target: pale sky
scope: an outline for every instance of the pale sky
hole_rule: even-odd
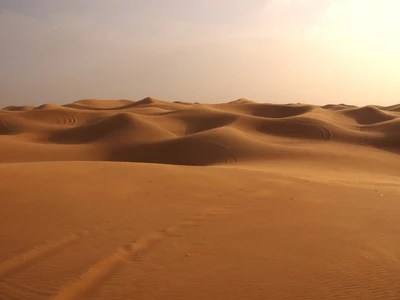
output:
[[[148,96],[170,101],[194,101],[208,103],[231,101],[242,97],[261,102],[283,103],[298,102],[317,104],[336,103],[389,105],[400,102],[400,0],[153,0],[0,0],[0,107],[8,105],[37,105],[45,103],[62,104],[86,98],[138,100]]]

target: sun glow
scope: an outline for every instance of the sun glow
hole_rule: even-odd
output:
[[[312,29],[309,36],[321,38],[333,43],[343,49],[358,53],[361,51],[371,54],[397,54],[400,49],[400,1],[396,0],[355,0],[351,1],[333,1],[329,8]]]

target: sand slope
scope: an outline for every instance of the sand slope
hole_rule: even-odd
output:
[[[398,232],[400,186],[398,177],[381,172],[374,176],[357,168],[344,166],[335,170],[332,164],[314,166],[293,161],[284,164],[252,165],[245,167],[209,167],[199,168],[165,165],[97,162],[0,163],[0,179],[2,194],[0,205],[0,299],[268,299],[398,299],[400,246]]]
[[[64,300],[81,299],[242,299],[329,300],[400,299],[400,245],[399,238],[400,203],[400,113],[398,107],[331,105],[322,107],[303,104],[258,104],[246,99],[214,105],[169,102],[147,98],[139,101],[84,100],[64,105],[44,105],[37,107],[7,107],[0,112],[0,299]]]

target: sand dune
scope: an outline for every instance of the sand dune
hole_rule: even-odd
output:
[[[365,106],[367,107],[351,109],[343,111],[343,114],[355,120],[358,124],[365,125],[380,123],[386,121],[395,119],[397,116],[381,110],[375,107],[371,106]]]
[[[192,165],[207,165],[224,163],[231,160],[219,153],[231,151],[230,148],[244,148],[234,155],[236,162],[244,163],[249,160],[267,159],[271,157],[271,143],[277,151],[292,152],[295,157],[311,148],[325,147],[329,143],[332,150],[350,144],[355,146],[372,147],[398,153],[399,114],[393,107],[388,110],[370,106],[357,108],[339,105],[340,109],[298,104],[285,105],[259,104],[242,99],[227,104],[203,105],[172,103],[151,98],[146,98],[137,102],[125,100],[83,100],[62,106],[56,105],[42,105],[31,110],[5,109],[0,113],[0,133],[7,139],[2,141],[3,145],[16,140],[26,143],[41,143],[42,152],[56,145],[68,144],[72,145],[83,144],[99,149],[105,155],[94,159],[99,160],[150,162]],[[64,149],[60,146],[59,155],[53,152],[51,160],[67,160]],[[29,152],[25,152],[18,161],[31,161]],[[184,159],[177,159],[182,153],[192,152]],[[82,157],[87,157],[87,151],[82,147]],[[159,155],[149,154],[157,151],[163,149]],[[6,162],[5,156],[0,151],[0,157]],[[219,138],[214,138],[216,131]],[[327,154],[324,149],[320,154]]]
[[[242,98],[228,102],[228,104],[248,104],[255,103],[255,102],[245,98]]]
[[[61,106],[54,104],[44,104],[42,105],[41,105],[37,107],[33,108],[33,110],[48,110],[53,109],[51,110],[58,109],[62,109],[62,106]]]
[[[74,102],[70,104],[67,104],[64,106],[68,107],[80,109],[90,109],[99,110],[106,109],[104,110],[113,109],[119,109],[124,108],[133,104],[135,102],[128,100],[105,100],[89,99],[85,99],[83,100],[79,100]]]
[[[50,139],[50,142],[72,144],[78,144],[102,141],[110,143],[119,141],[126,142],[131,141],[136,143],[153,142],[174,137],[174,135],[168,131],[152,123],[144,121],[137,115],[127,112],[118,113],[85,123],[68,129],[55,132]]]
[[[7,106],[9,107],[5,107],[1,110],[16,111],[24,111],[31,110],[35,108],[34,106]]]
[[[357,107],[353,105],[341,104],[328,104],[321,107],[324,109],[335,110],[339,110],[351,108],[355,108]]]
[[[0,110],[0,299],[100,299],[263,299],[310,300],[399,299],[400,245],[398,237],[400,186],[400,113],[398,105],[356,107],[349,105],[261,104],[245,99],[222,104],[172,103],[151,98],[138,101],[86,99],[63,105],[46,104],[37,107],[11,106]]]

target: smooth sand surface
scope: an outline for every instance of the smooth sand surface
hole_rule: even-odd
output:
[[[148,98],[136,102],[127,100],[84,100],[65,105],[48,104],[37,107],[8,107],[0,110],[0,299],[298,299],[400,299],[400,106],[381,107],[377,106],[356,107],[343,104],[320,106],[300,104],[277,105],[256,103],[243,99],[224,104],[211,105],[164,101]]]

